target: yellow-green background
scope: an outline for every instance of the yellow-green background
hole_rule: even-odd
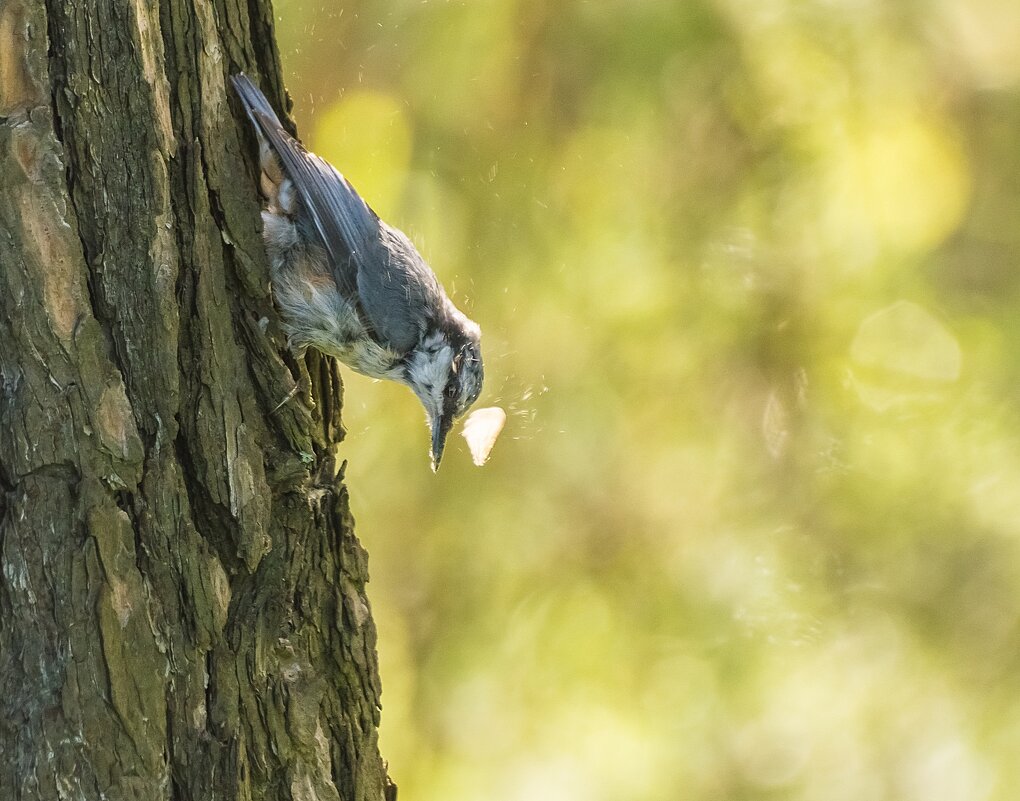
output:
[[[346,173],[380,214],[410,234],[462,308],[483,325],[487,383],[479,405],[502,404],[510,419],[487,467],[476,469],[455,434],[438,477],[430,474],[423,412],[407,389],[345,374],[348,473],[359,536],[369,549],[383,683],[383,749],[404,801],[669,801],[737,799],[976,801],[1020,799],[1020,4],[1013,0],[368,0],[346,3],[276,0],[277,30],[301,135]]]

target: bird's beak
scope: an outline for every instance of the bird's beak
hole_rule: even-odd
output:
[[[430,420],[432,439],[431,452],[432,468],[433,472],[437,472],[445,447],[445,443],[453,422],[453,415],[445,411]]]

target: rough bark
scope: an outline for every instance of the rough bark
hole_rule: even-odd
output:
[[[354,536],[339,462],[341,386],[335,363],[311,355],[299,362],[287,352],[268,291],[268,272],[259,236],[253,144],[225,78],[238,69],[260,77],[272,99],[283,95],[269,0],[0,0],[0,690],[0,799],[208,800],[213,799],[379,799],[390,793],[377,746],[379,699],[374,629],[365,596],[366,556]]]

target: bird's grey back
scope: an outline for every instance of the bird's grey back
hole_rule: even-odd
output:
[[[406,353],[417,344],[424,332],[444,310],[448,301],[435,276],[405,235],[382,222],[343,176],[327,162],[307,150],[284,130],[277,116],[261,91],[245,75],[236,75],[232,80],[251,120],[276,153],[285,172],[296,188],[303,212],[307,214],[322,241],[338,288],[364,318],[369,332],[385,346]]]

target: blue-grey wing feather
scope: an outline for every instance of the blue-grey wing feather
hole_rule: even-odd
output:
[[[325,247],[339,288],[364,314],[374,334],[383,344],[402,352],[410,350],[418,341],[427,324],[424,309],[434,307],[429,301],[442,292],[434,275],[404,235],[382,222],[343,176],[327,162],[306,149],[285,131],[267,99],[246,76],[238,75],[233,81],[251,119],[279,157],[285,173],[289,176]]]
[[[353,261],[360,240],[371,239],[379,221],[352,190],[345,192],[346,182],[328,163],[308,151],[284,130],[279,119],[264,95],[245,75],[236,75],[232,80],[249,116],[256,128],[267,140],[278,157],[285,172],[292,182],[326,250],[340,290],[349,300],[356,301],[357,285],[357,268]]]
[[[376,330],[391,346],[407,352],[416,345],[432,321],[427,315],[434,314],[443,293],[434,274],[404,234],[382,222],[379,237],[369,256],[370,265],[358,270],[358,290],[362,305]]]

